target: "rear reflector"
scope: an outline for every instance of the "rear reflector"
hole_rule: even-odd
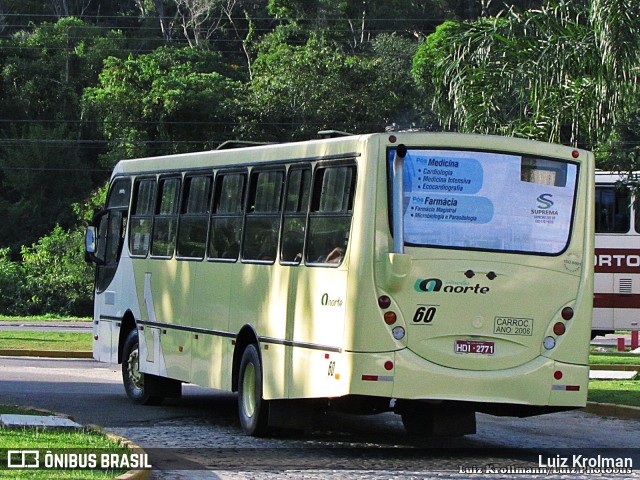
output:
[[[580,391],[580,386],[578,385],[553,385],[551,390],[570,391]]]
[[[363,381],[393,381],[393,376],[389,376],[369,375],[362,375],[362,377],[361,377]]]

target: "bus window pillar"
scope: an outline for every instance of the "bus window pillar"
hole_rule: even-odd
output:
[[[393,220],[393,252],[399,254],[404,254],[404,213],[403,209],[404,199],[404,179],[403,170],[404,158],[407,153],[407,149],[404,144],[400,144],[395,151],[393,162],[393,187],[392,198]]]
[[[385,281],[387,288],[394,290],[401,287],[411,270],[412,266],[412,258],[404,252],[404,180],[403,167],[404,159],[407,153],[407,147],[403,144],[399,144],[395,152],[393,161],[392,182],[393,187],[392,191],[393,245],[393,252],[388,254],[385,263]]]

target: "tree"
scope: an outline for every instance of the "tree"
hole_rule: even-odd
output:
[[[21,254],[23,259],[21,266],[22,274],[22,294],[24,301],[22,314],[37,315],[52,313],[61,315],[86,316],[91,314],[92,306],[94,269],[84,261],[84,231],[79,228],[65,230],[57,225],[51,233],[29,247],[23,247]]]
[[[87,195],[93,187],[98,152],[91,136],[92,126],[81,121],[80,100],[84,87],[97,81],[103,58],[117,51],[120,35],[90,26],[77,19],[66,18],[54,24],[46,23],[30,31],[24,31],[1,43],[0,92],[0,176],[0,218],[13,228],[0,229],[0,245],[11,247],[15,256],[21,245],[33,243],[58,223],[66,228],[73,223],[70,205]]]
[[[217,53],[189,48],[163,47],[149,54],[121,59],[113,57],[106,60],[104,69],[100,76],[100,86],[86,89],[84,96],[85,114],[102,125],[104,135],[110,144],[110,151],[105,160],[111,167],[118,159],[174,153],[211,148],[228,139],[236,118],[236,99],[240,83],[220,72],[229,70],[221,63]]]
[[[360,132],[381,131],[390,123],[404,119],[411,105],[406,91],[409,78],[398,74],[379,57],[374,54],[356,56],[343,54],[320,39],[311,38],[305,45],[295,46],[279,43],[270,45],[269,49],[260,54],[254,63],[253,79],[248,86],[243,109],[245,121],[242,132],[250,137],[268,140],[298,140],[315,137],[318,130],[333,129]]]
[[[216,0],[175,0],[177,7],[178,15],[182,28],[183,34],[191,47],[199,46],[202,42],[208,40],[215,31],[221,28],[222,18],[216,4]]]
[[[587,5],[579,1],[561,0],[549,4],[539,10],[518,11],[512,8],[495,17],[466,23],[449,23],[441,27],[440,38],[422,45],[414,63],[415,79],[422,88],[433,88],[435,97],[434,104],[442,123],[448,127],[468,131],[514,134],[551,141],[591,146],[606,139],[612,127],[625,109],[624,99],[635,93],[637,80],[636,68],[640,43],[640,3],[627,1],[595,0]],[[447,41],[443,41],[442,34],[446,30]]]

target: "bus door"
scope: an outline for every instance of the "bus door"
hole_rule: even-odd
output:
[[[87,230],[87,260],[97,264],[95,282],[96,297],[94,319],[94,344],[100,347],[93,351],[98,361],[113,362],[117,361],[118,338],[120,323],[117,319],[121,318],[122,313],[118,309],[117,292],[121,292],[120,284],[122,280],[116,276],[124,245],[131,191],[131,180],[127,178],[118,178],[113,183],[110,189],[106,209],[100,212],[94,217],[93,226]]]
[[[636,244],[638,236],[630,232],[631,227],[630,204],[630,194],[628,189],[619,187],[614,184],[601,184],[596,186],[595,215],[595,257],[593,331],[609,331],[619,328],[628,323],[629,314],[633,314],[632,303],[628,301],[633,298],[633,292],[639,289],[633,285],[635,275],[639,270],[637,263],[639,249]]]
[[[288,333],[293,343],[291,366],[292,370],[291,396],[300,397],[327,396],[327,387],[336,387],[337,382],[327,372],[332,353],[341,351],[344,332],[347,295],[348,252],[356,179],[356,165],[351,161],[317,165],[313,176],[311,196],[308,197],[306,185],[311,181],[310,170],[292,171],[289,184],[291,195],[294,175],[300,179],[301,187],[300,203],[295,208],[293,198],[288,195],[285,210],[283,236],[283,255],[290,261],[302,264],[290,278],[291,292]],[[309,202],[309,213],[307,218],[305,211]]]

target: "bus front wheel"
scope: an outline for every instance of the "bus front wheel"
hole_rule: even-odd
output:
[[[256,436],[266,435],[268,428],[269,406],[269,402],[262,398],[263,384],[263,380],[261,363],[256,344],[249,344],[244,351],[241,359],[239,371],[238,394],[238,406],[240,422],[243,430],[247,435]]]
[[[133,403],[141,405],[158,405],[164,400],[164,396],[151,395],[150,388],[153,381],[152,377],[146,375],[139,370],[139,347],[138,334],[136,330],[132,330],[128,335],[125,341],[123,349],[122,376],[125,389],[127,395]]]

